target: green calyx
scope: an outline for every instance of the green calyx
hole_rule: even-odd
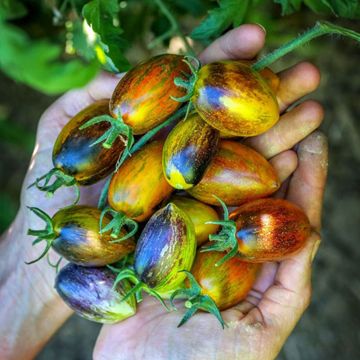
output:
[[[28,189],[34,186],[41,191],[46,192],[47,196],[51,197],[58,189],[64,186],[67,187],[74,187],[75,191],[76,197],[73,204],[74,205],[79,201],[80,197],[80,191],[76,180],[73,176],[65,174],[62,170],[53,168],[46,174],[36,179],[35,182],[28,186]],[[54,182],[50,183],[53,178],[54,178]]]
[[[116,211],[109,207],[105,207],[102,211],[99,224],[100,230],[100,234],[102,234],[111,231],[110,236],[115,239],[110,242],[115,243],[120,242],[128,239],[135,235],[138,229],[138,223],[134,220],[129,218],[124,214]],[[108,224],[104,228],[103,226],[104,218],[107,214],[111,214],[112,218]],[[121,230],[126,226],[127,233],[123,237],[119,237]]]
[[[32,246],[44,241],[46,242],[46,246],[44,250],[39,257],[32,261],[25,263],[28,264],[32,264],[38,261],[48,254],[48,252],[50,249],[53,241],[56,237],[56,234],[54,230],[52,220],[45,212],[38,208],[34,207],[29,207],[27,208],[44,221],[46,225],[44,229],[40,230],[36,230],[30,229],[28,230],[27,234],[32,236],[36,236],[36,239],[32,242]],[[58,268],[60,262],[53,267]],[[50,263],[49,258],[48,261]]]
[[[132,289],[126,294],[122,301],[126,301],[130,297],[134,295],[138,303],[142,301],[142,291],[144,291],[158,300],[167,311],[171,311],[170,310],[162,298],[160,294],[143,282],[139,280],[135,272],[132,268],[117,268],[108,265],[108,268],[117,274],[116,278],[113,285],[113,288],[116,288],[117,284],[123,280],[126,279],[134,285]]]
[[[207,246],[202,247],[200,251],[202,252],[213,251],[217,251],[222,252],[229,251],[224,257],[215,264],[216,267],[221,266],[225,262],[236,255],[238,252],[238,243],[236,235],[237,230],[235,222],[229,219],[229,213],[226,205],[221,199],[214,195],[213,195],[219,202],[222,206],[224,215],[223,214],[224,219],[219,221],[210,221],[205,224],[214,224],[222,226],[221,230],[217,234],[213,234],[209,235],[209,240],[215,244]]]
[[[175,97],[171,96],[171,100],[172,99],[178,102],[185,102],[189,101],[192,97],[194,93],[195,84],[198,78],[198,71],[201,66],[200,61],[196,57],[190,56],[185,56],[183,60],[188,66],[191,72],[191,75],[184,73],[185,78],[179,77],[174,78],[174,84],[179,87],[186,89],[186,94],[182,97]],[[195,63],[195,65],[192,64]]]
[[[219,321],[223,329],[224,329],[226,325],[216,304],[212,298],[207,295],[202,295],[202,290],[200,286],[194,277],[189,271],[183,270],[186,274],[189,280],[190,284],[190,288],[179,289],[173,292],[170,298],[170,302],[175,309],[174,301],[176,297],[180,297],[186,300],[184,306],[188,309],[178,325],[179,327],[186,323],[198,310],[202,310],[210,313],[214,315]]]
[[[91,119],[81,126],[78,129],[83,130],[94,125],[98,124],[102,122],[107,122],[110,124],[110,128],[94,142],[90,145],[93,146],[102,143],[102,146],[107,149],[110,149],[119,136],[125,145],[125,149],[123,153],[129,152],[134,142],[133,132],[131,127],[123,122],[122,117],[114,118],[109,115],[101,115]]]

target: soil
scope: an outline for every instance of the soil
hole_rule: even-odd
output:
[[[316,54],[307,58],[320,67],[323,73],[321,88],[310,97],[320,100],[325,106],[327,116],[321,129],[329,136],[330,150],[329,178],[325,198],[323,222],[323,241],[314,264],[313,273],[313,290],[312,303],[285,345],[278,359],[285,360],[360,359],[360,281],[359,277],[360,249],[357,244],[360,237],[360,112],[360,73],[358,69],[360,62],[360,49],[350,41],[326,42],[326,46],[318,41]],[[37,358],[41,360],[62,359],[70,360],[91,359],[93,346],[100,326],[77,317],[73,316],[52,339]],[[20,84],[16,84],[0,75],[0,105],[3,113],[7,111],[10,121],[22,126],[29,134],[34,134],[39,116],[54,99],[38,93]],[[6,144],[2,141],[0,145],[0,189],[12,202],[12,207],[16,208],[21,183],[30,157],[29,153],[13,145]],[[286,67],[298,61],[297,57],[290,57],[279,66]],[[8,209],[4,205],[2,212]]]

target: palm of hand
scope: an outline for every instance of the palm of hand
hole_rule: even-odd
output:
[[[222,330],[215,318],[211,314],[199,313],[180,329],[176,327],[183,315],[182,311],[168,313],[153,299],[147,298],[140,304],[136,315],[122,323],[103,327],[95,349],[95,356],[103,358],[181,359],[218,358],[269,359],[274,358],[308,304],[310,295],[310,266],[313,251],[317,245],[318,237],[314,232],[305,248],[300,253],[280,263],[265,264],[257,281],[246,300],[233,308],[223,312],[223,317],[229,328]],[[297,150],[298,156],[290,149],[319,126],[322,119],[322,108],[314,102],[307,101],[283,115],[279,123],[265,134],[252,139],[246,142],[267,157],[278,171],[279,177],[284,183],[277,196],[285,197],[302,207],[308,215],[315,230],[319,232],[322,195],[326,172],[326,157],[325,140],[321,134],[314,134],[302,141]],[[34,188],[25,191],[26,186],[45,173],[52,167],[50,155],[56,137],[66,122],[80,110],[95,100],[109,98],[119,78],[104,74],[83,90],[72,91],[61,98],[47,110],[39,123],[38,140],[22,194],[24,228],[42,228],[43,224],[37,219],[30,216],[24,206],[36,206],[51,214],[74,201],[74,191],[70,188],[62,189],[50,200]],[[228,58],[252,58],[262,48],[265,34],[256,25],[245,25],[227,34],[212,44],[201,56],[203,63]],[[281,83],[277,95],[283,112],[291,104],[317,87],[319,80],[317,70],[309,64],[300,64],[280,74]],[[53,292],[54,271],[42,260],[33,273],[40,274],[47,296]],[[102,183],[81,190],[81,202],[91,205],[96,204]],[[38,250],[31,248],[31,239],[27,241],[24,247],[27,262],[38,256]],[[285,181],[294,172],[290,181]]]

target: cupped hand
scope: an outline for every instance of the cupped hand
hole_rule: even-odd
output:
[[[166,313],[160,304],[152,298],[147,298],[140,304],[136,315],[119,324],[103,326],[94,351],[94,359],[170,359],[174,360],[209,359],[274,359],[309,304],[311,292],[311,265],[320,242],[321,214],[323,195],[327,171],[327,139],[317,130],[323,118],[323,109],[318,103],[308,100],[287,111],[292,104],[317,88],[320,79],[317,69],[309,63],[301,63],[278,74],[280,78],[280,85],[277,94],[282,114],[277,125],[264,134],[246,140],[246,144],[261,152],[274,165],[283,184],[275,196],[286,198],[301,207],[310,219],[313,231],[304,249],[295,255],[281,262],[264,264],[257,281],[246,299],[236,306],[223,312],[223,317],[228,326],[223,330],[214,316],[207,313],[199,312],[182,327],[176,327],[184,314],[183,310]],[[243,25],[220,38],[207,48],[200,56],[202,63],[225,59],[253,59],[263,46],[265,34],[261,28],[255,25]]]

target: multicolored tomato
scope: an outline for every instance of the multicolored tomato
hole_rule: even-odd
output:
[[[236,223],[236,236],[238,243],[238,250],[244,260],[253,262],[280,261],[297,252],[303,247],[311,232],[311,227],[308,219],[306,215],[300,208],[286,200],[270,198],[268,199],[261,199],[244,204],[231,213],[229,218]]]
[[[188,215],[172,203],[170,203],[163,208],[157,211],[150,219],[146,225],[139,238],[136,247],[134,259],[134,268],[136,276],[139,280],[150,288],[159,293],[166,293],[177,288],[184,280],[186,276],[181,270],[190,270],[193,263],[196,252],[196,244],[194,228],[193,224]]]
[[[175,85],[174,78],[188,74],[190,77],[190,70],[188,66],[184,61],[184,56],[168,54],[163,54],[152,58],[139,64],[129,71],[120,81],[114,91],[110,103],[110,114],[115,118],[121,118],[123,122],[131,127],[134,134],[143,134],[161,123],[181,106],[181,103],[170,97],[181,97],[186,94],[184,89]]]
[[[123,213],[128,217],[137,221],[143,221],[149,218],[154,212],[157,206],[168,197],[169,197],[173,190],[164,177],[162,166],[162,160],[163,142],[155,141],[145,146],[126,160],[112,178],[109,189],[108,198],[109,205],[116,211]]]
[[[82,267],[71,263],[63,267],[57,275],[55,283],[55,288],[65,303],[79,315],[94,322],[111,324],[119,322],[136,314],[136,302],[134,296],[130,296],[124,300],[125,294],[127,294],[131,287],[126,279],[118,283],[115,288],[113,287],[116,276],[111,270],[105,267]]]
[[[210,296],[220,310],[225,310],[237,304],[247,296],[253,285],[261,265],[242,261],[240,257],[234,257],[229,260],[220,266],[216,267],[215,265],[224,255],[224,253],[214,251],[208,252],[202,252],[198,251],[191,272],[202,289],[202,294]],[[189,280],[184,283],[189,286]]]
[[[172,196],[169,201],[174,204],[189,216],[189,217],[193,223],[194,227],[197,246],[201,245],[209,239],[209,235],[217,232],[220,226],[216,224],[208,224],[208,222],[218,221],[219,217],[216,211],[212,207],[194,199],[189,198],[182,196]]]
[[[116,163],[124,148],[124,144],[119,138],[115,141],[111,149],[106,149],[100,144],[93,144],[110,126],[107,122],[102,122],[82,130],[78,128],[89,120],[100,115],[109,114],[109,100],[101,100],[90,105],[73,117],[64,127],[58,136],[54,145],[52,156],[54,167],[60,170],[67,175],[73,176],[78,184],[83,185],[90,185],[108,176],[115,168]]]
[[[272,89],[264,78],[257,72],[251,69],[250,64],[242,61],[219,61],[202,66],[197,75],[197,80],[194,86],[194,92],[191,100],[200,116],[210,125],[224,134],[238,136],[253,136],[258,135],[266,131],[274,125],[279,119],[279,105]]]
[[[206,169],[217,150],[217,146],[219,138],[219,132],[203,121],[197,113],[194,113],[186,119],[178,123],[168,136],[165,143],[163,151],[163,168],[165,177],[171,186],[177,189],[189,189],[198,183],[201,179]]]
[[[29,208],[37,215],[46,222],[47,227],[43,230],[29,230],[29,234],[37,237],[36,242],[41,241],[46,241],[48,245],[45,253],[42,254],[40,258],[45,255],[50,246],[59,254],[69,261],[82,266],[102,266],[116,262],[135,250],[135,243],[132,238],[119,242],[112,238],[109,233],[100,233],[99,225],[101,213],[99,209],[93,207],[76,205],[64,208],[60,210],[51,218],[39,209],[35,208]],[[110,222],[110,217],[104,216],[102,225],[105,226]],[[123,230],[118,237],[124,237],[127,233]]]
[[[195,186],[187,191],[190,195],[203,202],[213,205],[220,205],[214,195],[224,201],[226,205],[233,206],[239,205],[247,201],[267,196],[273,193],[279,188],[280,184],[274,169],[270,163],[261,155],[254,150],[237,142],[228,140],[221,140],[219,144],[219,149],[206,170],[201,181]]]

